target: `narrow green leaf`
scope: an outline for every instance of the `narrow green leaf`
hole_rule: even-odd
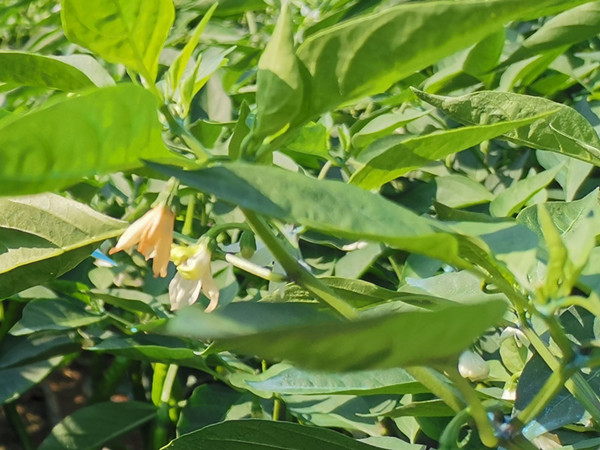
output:
[[[491,201],[494,197],[482,184],[464,175],[448,175],[435,177],[436,191],[436,201],[448,207],[455,208],[463,208]]]
[[[67,91],[72,92],[92,87],[94,87],[94,83],[85,74],[75,67],[56,58],[33,53],[5,51],[0,51],[0,82],[13,83],[24,86],[42,87]],[[93,59],[87,55],[87,58]]]
[[[554,180],[555,176],[562,169],[561,165],[545,171],[538,174],[530,176],[518,181],[501,193],[490,203],[490,213],[496,217],[505,217],[510,216],[517,212],[528,200]]]
[[[139,157],[158,158],[168,156],[161,137],[161,127],[157,117],[156,100],[146,89],[129,84],[98,89],[77,97],[69,98],[45,108],[37,110],[23,116],[4,119],[0,124],[0,191],[2,195],[24,194],[63,188],[77,182],[83,177],[133,168],[140,165]]]
[[[171,166],[148,163],[150,167],[164,174],[178,177],[182,182],[203,192],[212,194],[221,199],[268,216],[292,223],[296,223],[337,236],[357,240],[370,240],[387,243],[393,246],[416,252],[430,255],[446,261],[455,260],[458,250],[456,240],[449,234],[437,232],[437,224],[379,196],[341,182],[329,180],[319,180],[273,167],[253,165],[237,162],[194,171],[187,171]]]
[[[72,337],[64,333],[59,334],[51,333],[36,333],[28,336],[18,337],[7,335],[3,340],[3,347],[0,356],[0,369],[27,364],[42,360],[46,361],[51,357],[59,355],[64,355],[76,351],[80,349],[80,345],[74,341]]]
[[[552,112],[549,116],[505,134],[504,138],[512,142],[530,147],[564,154],[600,166],[600,140],[595,130],[586,119],[573,108],[543,98],[505,92],[482,91],[460,97],[447,97],[428,94],[414,89],[415,94],[424,101],[440,109],[454,119],[466,125],[485,124],[516,120],[526,117],[531,117],[546,112]],[[559,137],[563,137],[563,143],[559,142]]]
[[[311,76],[309,85],[305,87],[305,97],[310,105],[296,121],[303,121],[346,102],[384,91],[394,83],[436,62],[442,58],[478,42],[485,37],[499,30],[503,25],[512,20],[530,18],[559,11],[586,2],[548,0],[531,3],[518,0],[433,1],[403,4],[371,14],[360,16],[311,35],[298,49],[298,55]]]
[[[39,450],[63,450],[67,449],[80,450],[92,450],[100,447],[153,419],[156,415],[155,407],[147,403],[130,401],[121,403],[99,403],[80,409],[64,419],[54,427],[50,434],[40,445]]]
[[[428,111],[424,111],[408,110],[410,111],[384,114],[378,116],[371,120],[357,132],[352,137],[352,145],[357,148],[363,148],[378,139],[390,134],[395,130],[429,113]]]
[[[255,134],[260,138],[276,133],[291,123],[298,114],[302,105],[303,93],[303,82],[297,57],[295,53],[293,35],[293,30],[287,1],[283,1],[279,18],[275,30],[268,43],[258,63],[257,88],[256,100],[257,108]]]
[[[288,422],[279,422],[259,420],[232,420],[209,426],[203,429],[178,437],[162,449],[183,450],[213,450],[217,448],[222,450],[261,449],[297,450],[316,449],[339,450],[374,450],[378,448],[357,441],[340,433],[323,428],[305,426]]]
[[[201,35],[213,14],[219,3],[215,2],[205,14],[186,44],[179,54],[175,59],[167,71],[165,79],[168,84],[170,93],[173,93],[177,88],[191,57],[193,52],[197,46]]]
[[[86,350],[97,352],[104,352],[115,355],[122,356],[135,360],[141,361],[160,362],[166,364],[175,364],[186,367],[190,367],[201,370],[209,370],[201,355],[205,348],[190,348],[181,340],[165,336],[148,335],[140,334],[138,335],[124,337],[118,336],[110,337],[90,347],[86,347]]]
[[[80,203],[52,194],[38,194],[38,195],[9,198],[0,197],[0,210],[4,211],[0,218],[0,297],[7,297],[22,290],[45,282],[61,275],[74,267],[91,254],[94,249],[104,240],[119,235],[125,228],[125,223],[103,215]]]
[[[91,3],[86,0],[62,0],[61,17],[64,31],[68,39],[93,51],[109,62],[120,63],[141,74],[148,83],[155,83],[158,67],[158,58],[174,19],[174,8],[172,0],[97,0]]]
[[[593,168],[591,164],[562,154],[538,150],[536,153],[536,157],[541,166],[547,169],[561,165],[564,168],[556,175],[556,180],[561,186],[565,194],[565,201],[570,202],[574,200],[579,189]]]
[[[453,417],[456,413],[441,400],[435,399],[437,400],[432,400],[410,403],[383,414],[384,416],[389,417]]]
[[[469,148],[478,144],[539,120],[540,116],[536,116],[513,121],[500,122],[488,125],[480,125],[447,130],[407,139],[403,136],[390,136],[375,142],[359,155],[358,161],[364,165],[352,175],[350,182],[365,189],[375,189],[390,181],[411,171],[452,154]]]
[[[343,322],[322,316],[321,323],[305,320],[295,325],[281,325],[276,322],[266,324],[262,311],[268,305],[271,311],[275,305],[282,313],[295,304],[256,304],[234,303],[219,311],[209,314],[190,308],[166,324],[166,330],[169,334],[191,336],[203,339],[215,339],[218,348],[231,350],[268,359],[286,359],[302,367],[315,370],[342,371],[428,365],[451,358],[467,347],[482,333],[500,320],[506,308],[505,301],[492,300],[487,302],[466,305],[456,304],[434,311],[414,311],[363,318],[355,321]],[[251,325],[262,315],[261,331],[256,331],[256,325]]]

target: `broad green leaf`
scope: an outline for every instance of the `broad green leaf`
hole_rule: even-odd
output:
[[[317,449],[338,450],[374,450],[378,448],[357,441],[340,433],[328,429],[305,426],[288,422],[281,422],[258,420],[232,420],[208,426],[203,429],[178,437],[162,449],[183,450],[213,450],[217,448],[221,450],[264,449],[295,450]]]
[[[206,13],[196,28],[186,44],[170,66],[165,76],[165,79],[168,84],[169,91],[171,94],[176,90],[193,53],[198,44],[199,39],[207,24],[218,5],[218,3],[214,3]]]
[[[553,168],[534,175],[529,175],[525,178],[516,182],[511,186],[496,196],[490,204],[490,213],[496,217],[504,217],[511,216],[515,213],[532,197],[539,191],[548,185],[562,169],[562,166],[557,166]]]
[[[395,130],[427,114],[427,111],[408,110],[410,111],[383,114],[371,120],[357,132],[352,137],[352,145],[357,148],[363,148],[378,139],[390,134]]]
[[[80,96],[71,98],[19,117],[11,117],[0,122],[0,192],[4,195],[22,194],[62,188],[73,184],[86,176],[131,169],[140,165],[139,157],[156,158],[168,156],[161,137],[161,127],[157,117],[156,100],[147,90],[133,85],[124,84],[117,86],[94,90]]]
[[[97,0],[91,3],[86,0],[62,0],[61,17],[64,31],[69,40],[91,50],[109,62],[122,64],[139,73],[151,84],[155,81],[158,68],[158,58],[174,19],[174,8],[172,0]]]
[[[556,166],[562,166],[562,170],[556,175],[555,179],[562,187],[565,193],[565,201],[570,202],[574,200],[578,190],[594,167],[589,163],[560,154],[539,150],[536,153],[537,160],[546,170]]]
[[[500,67],[504,67],[537,54],[560,47],[571,45],[597,36],[600,32],[600,5],[596,2],[591,2],[566,11],[556,16],[549,20],[540,28],[523,42],[520,48],[510,56],[507,60],[502,63]]]
[[[337,236],[357,240],[369,240],[387,243],[396,247],[433,256],[446,261],[455,261],[458,246],[453,236],[435,231],[437,224],[379,196],[341,182],[329,180],[319,180],[273,167],[253,165],[237,162],[194,171],[187,171],[171,166],[148,163],[150,167],[164,174],[177,177],[185,184],[247,209],[288,222],[296,223]]]
[[[0,217],[0,297],[7,297],[27,288],[40,284],[59,276],[75,267],[106,239],[116,236],[124,230],[126,224],[101,214],[82,204],[53,194],[40,194],[13,198],[0,197],[0,209],[3,213]]]
[[[486,125],[470,126],[436,132],[407,139],[403,136],[390,136],[375,142],[359,155],[358,161],[363,166],[353,174],[350,182],[365,189],[375,189],[392,180],[432,162],[474,146],[483,142],[539,120],[538,116]]]
[[[0,369],[31,363],[40,360],[47,360],[50,356],[63,355],[78,350],[81,346],[74,341],[73,338],[63,333],[59,334],[51,333],[36,333],[31,335],[20,337],[15,337],[8,334],[3,340],[3,347],[0,356]]]
[[[96,86],[93,82],[82,72],[75,67],[56,58],[33,53],[5,51],[0,51],[0,82],[14,83],[18,85],[50,88],[72,92]]]
[[[2,380],[0,384],[0,404],[15,400],[22,394],[30,389],[40,382],[54,370],[63,360],[63,355],[52,357],[46,360],[39,361],[28,364],[2,369],[0,369],[0,376]]]
[[[415,94],[424,101],[440,109],[454,119],[466,125],[485,124],[516,120],[541,114],[545,112],[553,112],[549,116],[505,134],[505,139],[518,144],[538,149],[561,153],[600,166],[600,139],[594,129],[584,117],[571,107],[543,98],[505,92],[482,91],[460,97],[446,97],[428,94],[414,89]],[[559,142],[558,138],[565,135],[564,142]]]
[[[85,305],[80,301],[72,299],[37,299],[29,302],[25,305],[22,318],[11,330],[11,334],[17,336],[29,334],[38,331],[55,330],[55,331],[72,329],[89,325],[104,320],[107,316],[103,314],[96,313],[86,310]]]
[[[286,325],[265,322],[269,319],[261,313],[268,307],[280,306],[279,311],[284,312],[291,306],[302,306],[297,304],[256,304],[234,303],[211,315],[191,308],[167,323],[166,330],[169,334],[191,336],[203,339],[215,339],[218,348],[231,350],[268,359],[287,359],[301,367],[317,370],[345,371],[433,364],[455,356],[488,328],[500,320],[506,308],[505,301],[492,300],[487,302],[464,305],[456,304],[434,311],[413,311],[402,313],[373,316],[350,322],[322,318],[321,323],[304,321],[294,325]],[[258,321],[261,315],[263,322]]]
[[[235,404],[244,400],[250,400],[249,395],[240,392],[222,384],[212,383],[208,383],[197,387],[186,402],[185,406],[181,411],[177,425],[177,434],[180,436],[184,434],[192,432],[215,423],[230,419],[227,415]]]
[[[463,175],[447,175],[445,176],[436,177],[435,181],[436,187],[436,201],[446,206],[453,208],[463,208],[491,201],[495,197],[488,190],[479,183]]]
[[[379,370],[370,370],[338,373],[305,371],[285,364],[276,364],[264,372],[258,375],[240,374],[236,377],[246,385],[261,392],[291,395],[333,395],[348,394],[363,395],[420,393],[428,391],[403,369],[394,368]],[[235,385],[242,387],[239,383]]]
[[[304,92],[303,81],[297,56],[295,55],[292,24],[287,1],[284,1],[276,27],[258,63],[256,104],[257,108],[256,119],[254,132],[259,139],[280,131],[294,121],[301,109]]]
[[[346,102],[387,90],[392,84],[436,62],[442,58],[478,42],[485,37],[497,31],[509,21],[553,13],[586,2],[578,1],[559,2],[555,0],[538,1],[534,4],[515,0],[499,0],[485,1],[472,0],[459,2],[447,1],[435,1],[403,4],[371,14],[360,16],[312,35],[298,48],[298,56],[310,74],[310,84],[305,87],[304,97],[310,103],[307,110],[296,121],[303,121]]]
[[[64,419],[52,429],[51,433],[40,445],[39,450],[63,450],[67,449],[80,450],[92,450],[100,447],[154,419],[156,415],[155,407],[147,403],[130,401],[119,403],[106,402],[94,404],[78,410]]]
[[[86,350],[97,352],[104,352],[140,361],[160,362],[166,364],[176,364],[182,366],[195,368],[203,371],[209,369],[201,356],[205,348],[192,349],[186,343],[173,337],[140,334],[126,337],[118,336],[110,337],[90,347],[86,347]]]

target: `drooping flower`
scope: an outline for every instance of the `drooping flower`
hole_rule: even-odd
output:
[[[108,251],[111,255],[122,250],[126,250],[138,244],[138,251],[143,254],[146,260],[153,258],[153,272],[155,277],[159,276],[166,277],[167,273],[167,269],[170,257],[170,252],[173,239],[174,215],[170,208],[166,206],[156,206],[139,219],[132,223],[120,237],[115,247]]]
[[[217,307],[219,299],[219,290],[211,273],[211,253],[205,244],[201,244],[191,247],[174,247],[171,253],[171,257],[173,261],[177,266],[177,273],[169,285],[169,297],[171,305],[171,310],[176,310],[188,305],[191,305],[197,301],[201,291],[209,298],[210,302],[204,312],[210,313]]]
[[[488,377],[490,370],[489,366],[485,360],[475,352],[467,350],[460,355],[458,363],[458,371],[463,378],[467,378],[473,381],[477,381],[482,380]]]

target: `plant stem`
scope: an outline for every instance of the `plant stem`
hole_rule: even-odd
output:
[[[15,402],[11,402],[3,404],[3,409],[7,420],[13,428],[17,434],[24,450],[34,450],[35,447],[17,410]]]
[[[565,382],[574,371],[574,369],[568,370],[565,368],[559,368],[561,369],[552,373],[540,390],[526,407],[516,416],[516,420],[522,424],[526,424],[530,421],[535,419],[543,410],[548,404],[560,391],[563,387]]]
[[[180,120],[173,115],[167,105],[160,106],[161,113],[165,116],[170,130],[173,134],[185,142],[198,159],[199,162],[206,161],[211,156],[207,149],[184,127]]]
[[[450,408],[456,412],[458,412],[464,409],[466,405],[464,401],[460,397],[460,395],[452,385],[447,382],[445,377],[435,370],[431,368],[418,366],[420,367],[414,367],[406,368],[406,371],[421,384],[447,404]]]
[[[357,317],[357,311],[350,305],[335,295],[335,294],[328,286],[318,279],[305,267],[295,258],[289,254],[282,242],[277,238],[265,221],[252,211],[242,209],[250,225],[285,270],[289,278],[315,295],[347,319],[353,319]]]
[[[246,259],[237,256],[237,255],[226,253],[224,257],[226,261],[236,267],[256,276],[264,279],[269,281],[278,282],[282,282],[288,280],[285,276],[278,273],[272,271],[264,267],[257,265]]]
[[[278,398],[274,398],[273,413],[273,421],[280,421],[281,419],[283,408],[284,406],[282,400]]]
[[[193,194],[188,197],[188,201],[184,223],[182,229],[182,234],[189,236],[191,236],[193,231],[193,220],[196,202],[196,196],[197,195]]]
[[[482,443],[488,447],[492,448],[496,448],[498,444],[498,439],[492,426],[487,416],[487,412],[480,401],[476,392],[467,380],[460,375],[456,367],[450,365],[446,370],[450,378],[458,389],[462,393],[468,404],[468,409],[471,416],[475,422]]]

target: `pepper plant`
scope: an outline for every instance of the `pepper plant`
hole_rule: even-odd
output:
[[[600,206],[597,186],[600,161],[600,2],[587,0],[402,0],[224,0],[218,3],[202,0],[10,0],[0,13],[0,392],[5,420],[25,449],[103,448],[236,449],[243,448],[314,449],[598,448],[600,444],[600,348],[597,322],[600,317]],[[26,406],[26,393],[44,384],[47,376],[76,365],[90,378],[84,405],[60,421],[37,443],[19,409]]]

